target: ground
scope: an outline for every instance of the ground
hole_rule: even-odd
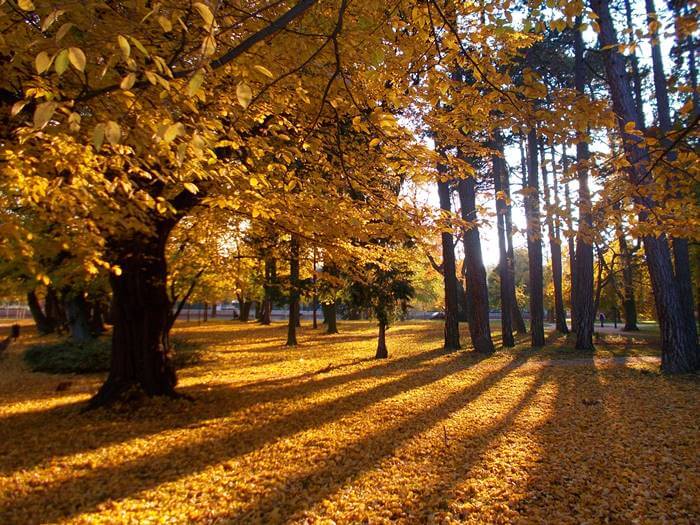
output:
[[[656,349],[647,339],[604,335],[595,358],[571,352],[560,339],[538,352],[520,348],[483,359],[468,350],[446,354],[440,348],[442,322],[417,322],[398,324],[389,330],[390,360],[374,361],[375,328],[368,323],[342,323],[339,335],[325,336],[304,326],[297,349],[284,348],[285,327],[222,322],[177,326],[178,336],[206,344],[205,361],[180,372],[180,390],[195,400],[144,400],[137,409],[121,408],[83,413],[79,411],[100,383],[101,376],[57,376],[29,372],[21,360],[21,351],[36,338],[26,334],[0,363],[0,523],[309,523],[389,522],[486,523],[700,523],[700,382],[696,376],[663,377],[653,356]]]

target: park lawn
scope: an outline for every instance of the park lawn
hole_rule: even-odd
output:
[[[0,364],[0,523],[235,523],[464,522],[483,523],[700,522],[700,382],[696,376],[664,378],[655,364],[632,359],[623,365],[604,360],[566,359],[575,353],[559,338],[543,350],[510,349],[485,359],[467,351],[445,354],[441,349],[441,322],[407,322],[392,327],[388,334],[390,360],[374,361],[376,327],[366,322],[340,323],[341,335],[325,336],[304,326],[297,349],[283,347],[285,326],[264,327],[219,321],[201,325],[177,325],[177,336],[205,346],[202,362],[180,371],[180,390],[194,400],[139,400],[136,406],[82,413],[80,409],[103,377],[31,374],[21,359],[21,351],[37,338],[25,335]],[[625,353],[625,342],[609,343],[604,351],[617,356]],[[654,353],[651,342],[644,351]]]

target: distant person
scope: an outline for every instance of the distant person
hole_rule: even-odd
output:
[[[604,327],[604,323],[606,318],[605,314],[601,312],[599,315],[600,325],[600,327]]]

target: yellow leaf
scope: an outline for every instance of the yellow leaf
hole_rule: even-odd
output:
[[[105,128],[105,136],[110,144],[114,145],[119,143],[121,136],[121,130],[119,124],[111,120],[106,123]]]
[[[380,141],[381,142],[379,138],[375,138],[370,141],[369,146],[372,147],[379,145]]]
[[[80,48],[74,47],[70,47],[68,51],[68,55],[70,62],[77,70],[81,71],[85,71],[86,61],[86,57],[84,53]]]
[[[40,129],[44,127],[48,123],[51,118],[57,107],[57,102],[45,102],[38,105],[35,111],[33,119],[34,127]]]
[[[128,90],[132,88],[136,81],[136,74],[134,73],[129,73],[129,74],[125,76],[122,80],[120,84],[120,88],[124,90]]]
[[[52,61],[48,54],[43,51],[36,56],[35,61],[35,66],[38,73],[41,74],[47,70],[50,66]]]
[[[13,104],[13,105],[11,109],[11,116],[15,116],[22,111],[22,110],[28,103],[29,102],[25,100],[21,100]]]
[[[104,140],[105,130],[105,124],[101,123],[96,125],[93,131],[92,141],[95,148],[98,152],[100,150]]]
[[[195,7],[204,21],[206,26],[211,26],[214,19],[212,12],[208,6],[201,2],[197,2],[192,6]]]
[[[35,10],[35,6],[31,0],[18,0],[17,4],[20,8],[21,9],[25,11],[31,11]]]
[[[117,37],[119,46],[122,52],[122,54],[125,59],[129,57],[131,49],[130,45],[128,41],[124,36],[120,35]]]
[[[254,67],[257,71],[270,78],[274,78],[274,74],[268,69],[261,65],[255,65]]]
[[[201,49],[204,56],[209,56],[213,55],[216,49],[216,42],[214,36],[210,34],[203,40]]]
[[[198,187],[194,184],[189,182],[183,183],[186,190],[193,194],[197,194],[199,191]]]
[[[250,87],[244,82],[242,82],[237,85],[236,93],[239,104],[245,109],[248,107],[252,99],[252,91]]]
[[[161,15],[157,19],[158,22],[164,31],[164,32],[168,32],[172,31],[172,25],[171,21],[167,18]]]
[[[73,24],[69,22],[62,25],[57,32],[55,38],[57,42],[61,42],[60,41],[68,32],[73,26],[75,24]]]
[[[64,49],[59,52],[55,59],[54,66],[56,73],[59,75],[63,74],[66,70],[69,63],[68,50]]]
[[[200,69],[194,74],[188,83],[187,92],[188,96],[194,96],[200,88],[203,82],[204,78],[204,72]]]
[[[164,133],[163,138],[166,142],[171,142],[180,135],[184,134],[185,130],[184,125],[178,122],[171,125],[166,129]]]

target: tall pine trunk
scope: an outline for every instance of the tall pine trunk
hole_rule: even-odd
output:
[[[503,180],[503,189],[507,200],[505,214],[506,251],[508,264],[507,269],[509,273],[509,288],[508,292],[512,308],[512,317],[515,330],[519,335],[523,335],[527,333],[526,326],[519,306],[517,300],[515,289],[515,262],[513,236],[512,205],[510,187],[510,176],[508,168],[504,161]]]
[[[498,152],[492,156],[492,165],[494,185],[496,197],[496,215],[499,250],[499,261],[498,268],[500,284],[500,295],[502,342],[504,347],[511,347],[515,345],[513,334],[513,326],[512,317],[514,306],[512,302],[514,298],[514,288],[511,278],[507,253],[506,236],[506,210],[507,206],[506,195],[503,189],[503,173],[507,169],[503,156],[503,148],[502,137],[497,132],[494,146]],[[513,296],[511,296],[511,287],[513,287]]]
[[[638,60],[635,48],[628,56],[630,62],[632,73],[632,77],[634,89],[636,115],[638,128],[641,130],[645,129],[645,124],[642,93],[642,81],[639,68]],[[628,33],[628,45],[633,45],[635,42],[635,28],[632,19],[633,18],[630,0],[624,0],[625,14]]]
[[[537,154],[537,138],[535,129],[531,128],[527,135],[527,182],[525,190],[525,204],[527,224],[527,235],[529,274],[528,290],[529,294],[531,342],[531,347],[541,347],[545,345],[544,324],[544,304],[542,247],[539,199],[539,184]]]
[[[591,197],[588,178],[589,149],[585,137],[579,137],[576,146],[577,172],[579,187],[579,213],[578,230],[576,240],[574,305],[576,316],[576,339],[575,348],[579,350],[594,351],[593,338],[595,316],[593,264]],[[578,16],[575,33],[575,85],[580,97],[585,97],[586,72],[584,58],[584,45],[581,33],[578,29],[581,20]]]
[[[460,348],[459,332],[458,299],[456,268],[453,235],[448,230],[441,233],[443,266],[443,274],[445,305],[444,346],[445,351],[453,351]],[[449,181],[438,181],[438,191],[440,206],[442,210],[449,214],[451,210],[451,193]],[[439,171],[443,177],[447,168],[439,166]]]
[[[573,211],[571,201],[568,178],[564,185],[565,205],[567,232],[567,240],[569,261],[570,289],[569,298],[571,309],[571,332],[577,332],[577,318],[575,308],[576,267],[575,260],[575,237],[573,223]],[[568,177],[568,158],[565,144],[563,144],[562,159],[562,168],[565,176]]]
[[[563,334],[568,334],[569,331],[566,323],[566,319],[564,307],[562,285],[562,271],[561,242],[559,237],[558,216],[556,211],[558,207],[557,201],[553,210],[552,206],[548,178],[548,171],[546,165],[546,159],[543,139],[540,136],[539,147],[543,185],[545,201],[545,214],[552,260],[552,275],[553,279],[555,310],[554,314],[555,320],[556,330]],[[556,172],[554,162],[554,158],[552,158],[552,173],[554,193],[558,196]]]
[[[665,233],[657,236],[646,235],[643,239],[647,263],[654,293],[658,321],[660,326],[662,353],[662,370],[667,373],[679,373],[696,371],[700,366],[700,360],[695,323],[688,324],[682,304],[681,293],[674,274],[671,254]],[[591,0],[591,7],[599,18],[600,31],[599,40],[602,48],[607,80],[610,87],[613,105],[628,161],[631,165],[628,172],[632,184],[643,186],[651,180],[647,176],[649,152],[639,137],[625,131],[626,123],[635,121],[635,109],[624,65],[624,60],[617,50],[617,39],[607,0]],[[639,208],[639,223],[651,222],[649,210],[654,208],[654,202],[650,198],[637,195],[634,200]]]
[[[298,324],[299,312],[299,300],[300,296],[299,289],[299,243],[297,237],[293,235],[290,242],[290,277],[289,312],[288,329],[286,346],[297,346],[296,329]]]
[[[171,306],[166,290],[167,272],[165,249],[167,238],[172,226],[158,225],[153,236],[127,239],[111,244],[110,250],[114,258],[112,262],[121,268],[121,275],[111,274],[110,279],[113,295],[113,317],[112,356],[109,377],[90,402],[89,407],[93,408],[115,401],[135,387],[149,395],[162,395],[175,396],[176,374],[172,363],[169,339],[169,321]]]
[[[490,354],[494,352],[494,346],[492,340],[489,321],[488,289],[477,222],[476,199],[476,180],[472,177],[458,181],[458,191],[460,199],[463,220],[470,222],[472,226],[463,231],[463,242],[465,253],[465,275],[468,283],[467,292],[469,300],[469,328],[472,341],[475,351],[484,354]]]

